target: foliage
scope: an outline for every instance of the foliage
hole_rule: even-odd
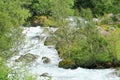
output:
[[[7,68],[5,64],[5,60],[3,60],[0,56],[0,80],[9,80],[8,77],[8,76],[10,69],[9,71],[8,66]]]
[[[23,24],[25,20],[23,19],[27,18],[30,14],[28,13],[29,11],[21,7],[22,5],[22,3],[18,0],[12,2],[10,1],[6,1],[2,0],[1,2],[0,0],[1,7],[0,5],[1,10],[0,8],[1,11],[0,11],[2,15],[1,17],[6,17],[5,20],[7,20],[9,21],[6,21],[6,26],[10,26],[9,27],[13,26],[17,26],[22,24],[22,22]],[[3,23],[4,25],[5,22]],[[4,18],[2,19],[4,20]]]
[[[46,15],[51,15],[50,5],[51,6],[52,6],[51,3],[52,0],[31,0],[31,5],[29,7],[31,8],[29,8],[31,12],[32,14],[33,12],[33,16]]]
[[[20,37],[22,29],[17,26],[22,26],[23,22],[29,23],[30,20],[33,25],[50,26],[55,26],[59,27],[58,31],[55,33],[54,38],[57,42],[56,46],[59,53],[59,55],[63,60],[59,62],[59,67],[68,68],[84,67],[87,68],[106,68],[110,67],[119,66],[120,64],[120,54],[119,56],[120,50],[119,51],[120,47],[119,31],[109,31],[110,35],[109,37],[105,37],[98,32],[97,25],[96,26],[92,19],[94,14],[95,18],[96,17],[103,15],[104,15],[100,20],[100,25],[106,25],[105,30],[111,26],[113,26],[116,30],[116,25],[119,29],[120,26],[119,15],[115,15],[119,13],[120,13],[120,0],[20,0],[0,0],[0,80],[8,80],[9,68],[5,65],[5,61],[19,50],[21,46],[20,45],[22,42],[20,38],[24,38],[21,35]],[[75,19],[76,26],[70,26],[69,24],[70,22],[66,20],[67,17],[72,16],[73,16],[74,11],[76,16],[80,16],[81,17]],[[15,74],[12,79],[13,80],[19,80],[24,77],[20,77],[20,74],[16,71],[15,70]],[[35,78],[27,73],[26,72],[24,79],[25,80],[34,80]],[[109,13],[113,13],[112,17],[108,15]],[[31,12],[32,16],[30,17],[29,18]]]
[[[113,5],[113,10],[111,11],[115,14],[118,13],[119,15],[120,11],[120,7],[119,9],[120,5],[120,1],[118,0],[114,0],[113,3],[114,7]]]
[[[68,0],[70,1],[66,0],[53,0],[51,8],[52,16],[55,20],[62,20],[60,19],[65,18],[72,15],[73,13],[73,9],[72,8],[74,4],[74,0]],[[60,3],[61,3],[61,4],[60,5]]]
[[[62,23],[62,27],[59,28],[58,32],[56,32],[56,37],[58,42],[57,44],[57,48],[60,56],[63,60],[69,59],[73,61],[71,62],[75,62],[75,66],[77,67],[94,68],[100,68],[102,67],[107,68],[112,66],[119,65],[118,62],[119,62],[116,57],[115,52],[116,50],[111,46],[115,46],[114,44],[115,42],[110,43],[112,42],[110,40],[114,40],[112,39],[108,40],[108,39],[104,37],[101,35],[100,34],[97,28],[97,27],[92,19],[92,15],[90,9],[82,9],[81,13],[81,17],[85,19],[81,20],[77,20],[77,24],[76,28],[71,28],[66,22]],[[67,65],[66,63],[66,65],[61,62],[59,63],[60,67],[66,67]]]
[[[75,0],[75,1],[74,5],[75,4],[74,8],[80,10],[81,12],[81,8],[85,8],[83,9],[90,8],[91,9],[93,14],[96,16],[102,15],[110,13],[115,13],[116,14],[120,12],[118,11],[120,11],[118,7],[120,6],[119,3],[120,5],[120,1],[118,0],[113,0],[115,1],[111,0]]]
[[[12,48],[14,43],[15,43],[15,40],[16,42],[18,38],[17,35],[18,37],[19,32],[21,32],[20,28],[16,26],[19,26],[23,24],[25,20],[29,15],[28,11],[29,13],[29,11],[21,7],[22,5],[22,3],[18,0],[11,2],[13,1],[9,1],[1,0],[0,3],[1,7],[0,5],[0,16],[1,14],[0,19],[0,45],[1,43],[0,47],[0,51],[2,55],[7,54],[11,54],[11,52],[9,52],[11,48]],[[16,34],[16,30],[17,32],[18,34]]]
[[[13,1],[15,0],[8,1],[10,0],[0,0],[0,80],[9,80],[8,77],[9,72],[10,72],[8,68],[5,64],[6,60],[10,57],[15,53],[17,52],[18,48],[17,46],[21,43],[19,39],[17,38],[21,38],[21,31],[22,31],[20,27],[17,26],[21,26],[24,23],[26,18],[30,15],[28,10],[24,9],[23,7],[23,3],[21,1],[17,0]]]
[[[9,73],[9,77],[8,75],[9,79],[10,80],[36,80],[36,76],[32,74],[29,73],[27,67],[26,69],[24,65],[20,65],[18,66],[13,66],[13,67]]]
[[[54,19],[50,19],[46,24],[47,25],[55,25],[51,22],[54,21],[61,19],[59,18],[64,18],[68,16],[69,14],[69,16],[73,14],[73,12],[72,8],[74,4],[74,0],[68,0],[70,1],[66,0],[31,0],[29,5],[28,5],[27,9],[29,9],[32,15],[32,17],[28,18],[28,21],[34,22],[34,18],[37,16],[38,17],[41,16],[46,16]],[[37,18],[38,20],[39,22],[39,19]],[[62,4],[59,4],[60,3]],[[67,14],[64,14],[65,13]],[[53,17],[50,17],[51,16]],[[33,24],[34,26],[34,23]]]
[[[59,62],[59,67],[62,67],[66,69],[71,68],[75,68],[75,62],[74,64],[73,60],[69,59],[65,59]]]
[[[45,24],[45,26],[56,27],[58,27],[58,22],[53,19],[50,17],[49,17]]]
[[[119,63],[119,44],[120,38],[119,37],[120,33],[119,29],[115,31],[111,31],[111,36],[110,37],[106,37],[106,40],[110,43],[108,45],[110,46],[108,48],[110,49],[108,49],[112,60],[113,64]],[[113,48],[113,46],[114,46],[114,47]]]

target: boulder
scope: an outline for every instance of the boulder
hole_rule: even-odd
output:
[[[111,31],[115,31],[116,29],[113,27],[109,27],[110,32]]]
[[[22,55],[17,59],[16,58],[15,62],[24,62],[28,63],[33,61],[38,58],[37,57],[37,56],[30,53],[26,53],[28,54]]]
[[[102,27],[98,26],[97,28],[100,34],[101,35],[106,37],[111,35],[110,34],[109,30],[104,30]]]
[[[43,63],[47,64],[50,63],[50,59],[47,57],[42,57],[42,59]]]

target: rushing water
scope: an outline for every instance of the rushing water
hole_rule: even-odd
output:
[[[24,28],[23,35],[24,33],[26,37],[25,42],[25,44],[21,51],[20,50],[19,54],[11,58],[9,65],[14,65],[15,61],[15,59],[19,58],[22,54],[23,55],[27,53],[30,53],[36,55],[37,55],[37,59],[33,62],[32,61],[31,65],[26,65],[27,69],[29,69],[29,72],[38,76],[38,80],[43,80],[43,78],[43,77],[39,75],[41,75],[46,74],[44,75],[51,76],[52,80],[120,80],[120,78],[114,75],[111,74],[114,72],[114,69],[88,69],[80,68],[80,67],[76,69],[66,69],[60,68],[58,67],[58,63],[60,60],[60,59],[54,46],[50,47],[51,46],[46,46],[45,47],[44,42],[46,39],[48,35],[49,37],[49,31],[52,32],[53,32],[57,29],[51,28],[43,28],[39,26],[38,27],[34,27]],[[44,62],[43,64],[42,57],[48,57],[50,59],[50,63],[45,64]],[[45,29],[48,29],[48,31],[45,31]],[[45,77],[44,79],[45,80]]]

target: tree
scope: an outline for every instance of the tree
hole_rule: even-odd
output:
[[[19,43],[19,39],[17,38],[20,38],[21,32],[20,26],[22,26],[22,25],[25,21],[26,18],[30,15],[28,10],[24,9],[23,7],[23,3],[19,0],[0,0],[0,80],[9,80],[8,78],[9,70],[7,66],[5,65],[6,59],[7,59],[12,56],[13,53],[14,55],[14,51],[17,49],[15,47],[19,46],[17,44],[18,41]],[[18,46],[15,46],[16,45]]]
[[[14,1],[15,0],[10,1],[2,0],[0,2],[1,7],[0,5],[0,16],[1,14],[0,19],[0,45],[1,43],[0,48],[0,55],[4,56],[2,55],[8,56],[6,55],[12,54],[8,51],[12,51],[10,49],[12,48],[14,44],[17,40],[17,36],[15,36],[19,34],[19,31],[21,31],[19,27],[20,26],[24,23],[26,18],[29,16],[30,16],[29,11],[25,9],[22,7],[23,3],[22,2],[18,0]]]
[[[90,8],[92,12],[94,15],[95,16],[101,15],[99,16],[106,14],[114,12],[114,13],[118,13],[119,12],[119,8],[118,7],[120,3],[119,0],[75,0],[75,1],[74,5],[75,3],[74,7],[76,10],[76,8],[81,11],[81,8],[87,9],[85,8]]]
[[[30,1],[31,3],[28,8],[28,10],[29,8],[33,16],[47,15],[47,16],[51,14],[50,6],[53,6],[51,4],[51,0],[32,0]]]
[[[52,11],[52,17],[57,20],[60,20],[72,15],[73,15],[73,10],[74,0],[68,0],[70,1],[66,0],[52,0],[51,13]],[[61,3],[61,4],[60,5],[60,3]]]
[[[111,11],[115,14],[119,14],[120,12],[120,7],[119,9],[120,5],[120,0],[114,0],[113,2],[113,6],[114,5],[112,10],[114,11]]]
[[[56,34],[55,39],[57,39],[58,44],[56,45],[61,46],[63,46],[65,42],[66,44],[67,42],[66,46],[68,46],[66,48],[70,49],[70,42],[69,38],[71,37],[68,35],[72,33],[69,31],[69,29],[68,22],[65,20],[67,17],[73,15],[73,9],[72,9],[74,4],[74,0],[68,0],[70,1],[66,0],[52,0],[51,13],[52,11],[52,19],[57,22],[57,25],[59,28],[58,32]],[[63,50],[63,54],[65,50],[64,51],[63,47],[60,48]],[[59,43],[60,41],[60,45]]]

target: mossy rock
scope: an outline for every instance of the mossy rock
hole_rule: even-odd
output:
[[[48,64],[46,63],[50,63],[50,59],[47,57],[42,57],[42,59],[43,63]]]
[[[33,21],[33,25],[37,26],[38,25],[44,26],[47,20],[48,20],[46,16],[34,16]]]
[[[66,69],[70,69],[68,68],[74,69],[75,67],[75,63],[70,59],[65,59],[59,62],[59,67],[65,68]]]
[[[45,41],[45,45],[49,46],[50,45],[54,45],[58,42],[53,38],[55,37],[51,36],[49,38],[48,36],[46,40]]]
[[[24,62],[28,63],[33,61],[38,58],[37,57],[37,56],[30,53],[23,55],[21,55],[17,60],[16,58],[15,62]]]

